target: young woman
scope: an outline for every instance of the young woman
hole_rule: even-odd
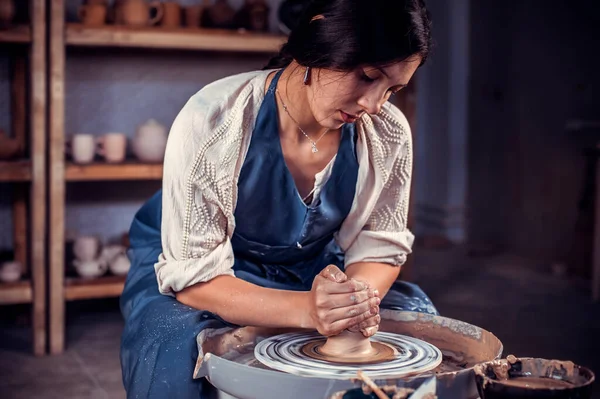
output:
[[[396,281],[414,240],[406,225],[412,169],[411,130],[403,114],[387,100],[407,85],[418,67],[426,61],[430,46],[430,21],[423,0],[317,0],[310,3],[305,15],[278,54],[265,69],[229,77],[206,86],[187,102],[172,125],[164,161],[163,188],[137,213],[130,232],[132,266],[120,301],[126,322],[122,339],[121,358],[125,388],[131,398],[195,398],[208,396],[209,383],[191,378],[198,353],[195,339],[200,330],[228,325],[246,325],[312,328],[327,336],[350,332],[370,338],[379,328],[379,307],[437,313],[429,298],[415,285]]]

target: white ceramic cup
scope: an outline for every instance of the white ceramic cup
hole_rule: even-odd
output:
[[[127,138],[125,134],[121,133],[107,133],[98,139],[99,148],[98,149],[98,153],[105,158],[106,162],[111,163],[119,163],[125,161],[127,142]]]
[[[93,161],[96,151],[96,141],[93,134],[75,134],[71,140],[70,152],[75,163],[84,164],[90,163]]]
[[[73,253],[77,259],[84,262],[88,262],[94,260],[98,258],[99,252],[100,242],[98,238],[93,236],[80,236],[75,239],[73,247]]]

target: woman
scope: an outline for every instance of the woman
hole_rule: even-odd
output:
[[[245,325],[312,328],[329,337],[346,330],[368,337],[378,331],[379,307],[437,313],[427,296],[413,284],[395,282],[414,239],[406,225],[412,164],[411,135],[403,113],[387,102],[392,95],[406,86],[418,67],[426,61],[430,44],[430,21],[422,0],[314,0],[278,55],[264,70],[228,77],[204,87],[187,102],[173,123],[165,156],[163,187],[137,214],[130,231],[132,265],[120,303],[126,324],[122,340],[121,357],[124,384],[129,397],[207,397],[210,387],[205,381],[191,379],[198,352],[195,339],[200,330],[228,325]]]

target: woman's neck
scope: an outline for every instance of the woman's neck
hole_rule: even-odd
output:
[[[314,116],[310,107],[308,86],[304,84],[304,78],[306,69],[293,61],[283,72],[277,84],[277,97],[281,127],[283,132],[289,132],[292,134],[302,134],[298,130],[298,126],[312,138],[315,139],[325,132],[326,129],[321,126]],[[283,108],[284,103],[287,108],[287,113]]]

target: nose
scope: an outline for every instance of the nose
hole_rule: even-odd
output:
[[[359,106],[366,112],[372,115],[380,113],[381,108],[385,101],[385,98],[377,95],[377,93],[371,92],[367,93],[360,98],[358,102]]]

